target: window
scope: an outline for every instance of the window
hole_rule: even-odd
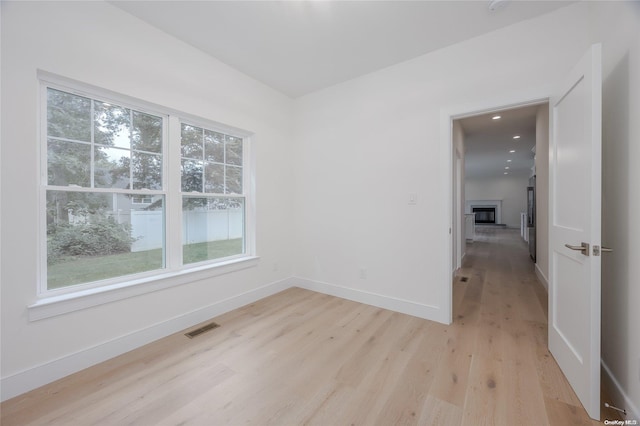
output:
[[[135,279],[185,271],[194,266],[216,265],[222,262],[248,256],[246,212],[248,201],[245,182],[246,134],[199,120],[184,119],[178,114],[163,112],[160,106],[147,107],[146,103],[115,95],[100,96],[100,90],[91,91],[43,81],[43,165],[46,172],[42,173],[43,220],[43,268],[41,292],[62,291],[70,292],[80,288],[103,286]],[[172,126],[180,127],[180,140],[170,140]],[[181,165],[177,168],[170,174],[170,164]],[[170,236],[180,233],[181,239]]]
[[[47,161],[46,196],[47,272],[47,290],[165,268],[164,232],[163,151],[164,118],[121,106],[47,87],[46,96],[46,143]],[[132,198],[145,196],[152,202],[144,207],[133,206]]]
[[[243,195],[243,140],[239,138],[189,124],[183,123],[181,127],[181,174],[183,233],[183,260],[185,264],[215,259],[244,253],[244,215],[245,199]]]

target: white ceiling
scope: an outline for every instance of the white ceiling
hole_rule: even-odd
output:
[[[463,1],[333,1],[327,0],[305,1],[260,1],[112,0],[110,3],[277,90],[290,97],[295,98],[512,24],[550,12],[574,2],[527,0],[505,2],[496,10],[490,11],[486,0]],[[532,148],[535,144],[535,113],[537,106],[501,112],[502,120],[492,121],[489,114],[461,119],[466,135],[466,177],[504,176],[506,166],[511,175],[529,175],[533,164]],[[511,139],[514,134],[522,135],[518,141]],[[508,149],[516,149],[516,153],[508,154]]]
[[[534,154],[532,150],[536,142],[536,114],[539,104],[464,118],[459,120],[465,135],[465,178],[504,177],[505,172],[512,176],[530,176],[534,162]],[[496,121],[491,118],[497,115],[502,117]],[[513,139],[514,135],[519,135],[520,139]],[[510,149],[516,152],[510,153]]]
[[[168,0],[122,1],[114,0],[110,3],[211,55],[234,68],[293,98],[354,78],[503,27],[550,12],[573,1],[514,1],[505,3],[495,11],[489,11],[489,1],[330,1],[326,0],[306,1],[174,1]]]

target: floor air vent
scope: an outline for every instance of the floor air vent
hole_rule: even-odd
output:
[[[466,282],[468,281],[468,277],[461,277],[460,280],[462,282]]]
[[[185,336],[192,338],[196,337],[200,335],[216,328],[220,326],[220,325],[214,322],[205,325],[201,327],[191,331],[187,333],[185,333]]]

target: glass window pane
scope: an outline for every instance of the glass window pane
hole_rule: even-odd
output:
[[[132,141],[133,149],[151,152],[162,153],[162,118],[134,111],[133,112]]]
[[[188,197],[183,197],[183,263],[187,264],[224,258],[244,253],[244,204],[244,198]]]
[[[134,151],[132,154],[133,184],[134,189],[143,189],[158,190],[162,189],[162,159],[161,155],[148,154],[144,153],[139,153]]]
[[[129,275],[164,268],[164,237],[163,233],[164,213],[164,196],[152,196],[152,203],[138,206],[132,204],[131,195],[108,193],[91,193],[60,191],[47,191],[47,288],[52,289]]]
[[[94,101],[94,108],[95,112],[94,119],[94,133],[95,143],[111,146],[129,149],[131,145],[131,134],[130,130],[131,112],[129,109],[97,101]]]
[[[205,163],[205,179],[204,192],[211,193],[216,193],[220,194],[224,193],[224,164],[215,164]]]
[[[87,144],[60,141],[56,140],[49,140],[47,147],[47,164],[48,184],[61,186],[76,185],[84,187],[90,187],[90,182],[91,146]]]
[[[231,136],[226,136],[225,153],[226,154],[225,163],[229,164],[237,165],[242,166],[242,140],[243,139]]]
[[[203,154],[202,148],[203,146],[203,129],[193,126],[185,124],[182,124],[181,137],[181,147],[182,157],[196,159],[203,159]]]
[[[100,188],[113,188],[130,189],[130,166],[131,162],[129,150],[99,146],[95,146],[94,151],[94,159],[95,163],[94,170],[94,186]]]
[[[226,188],[225,193],[232,194],[242,194],[242,167],[229,166],[225,166],[226,172]]]
[[[91,100],[87,98],[48,88],[47,91],[47,132],[49,137],[59,137],[74,140],[89,142],[91,141]]]
[[[224,163],[224,134],[219,133],[208,130],[204,130],[204,138],[205,160],[213,162]]]
[[[202,182],[203,176],[203,166],[201,161],[182,160],[181,172],[182,190],[184,192],[203,192]]]

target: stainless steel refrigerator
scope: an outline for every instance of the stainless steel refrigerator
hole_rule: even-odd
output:
[[[536,261],[536,210],[535,187],[536,177],[534,176],[529,179],[529,185],[531,185],[527,187],[527,223],[528,239],[529,249],[530,255],[534,262]]]

